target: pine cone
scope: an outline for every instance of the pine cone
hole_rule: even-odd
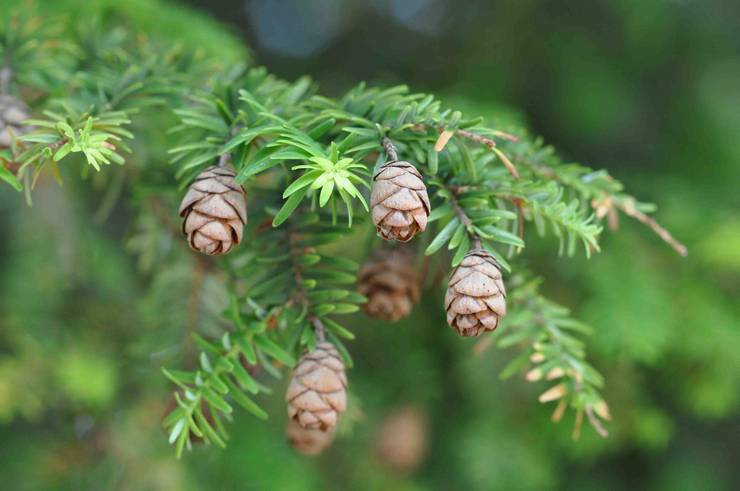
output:
[[[314,351],[306,354],[299,360],[294,370],[286,395],[289,417],[297,422],[303,428],[327,431],[337,426],[339,415],[346,410],[346,392],[347,382],[344,365],[337,350],[330,342],[320,342]]]
[[[287,424],[286,429],[286,436],[288,441],[296,451],[304,455],[313,456],[317,455],[330,446],[333,441],[335,433],[333,428],[323,432],[319,429],[308,429],[304,428],[294,419],[290,419]]]
[[[393,410],[383,421],[377,430],[375,446],[377,455],[382,463],[390,469],[402,474],[411,472],[418,468],[424,459],[428,446],[428,427],[426,415],[420,407],[409,405],[404,405]]]
[[[371,317],[379,319],[396,321],[409,315],[420,296],[418,275],[412,264],[413,257],[409,254],[398,250],[383,249],[376,252],[372,258],[366,262],[359,272],[358,277],[358,291],[367,297],[368,301],[362,306],[366,313]]]
[[[497,326],[500,318],[506,314],[505,290],[499,266],[495,259],[486,251],[482,249],[474,249],[466,254],[462,261],[454,270],[448,283],[448,287],[445,298],[445,304],[448,324],[462,336],[477,336],[486,331],[493,331]]]
[[[383,239],[407,242],[412,239],[417,232],[425,231],[431,208],[425,185],[419,172],[411,163],[404,161],[392,161],[383,165],[373,177],[374,182],[371,195],[372,218],[379,234]]]
[[[29,119],[30,115],[27,107],[23,101],[8,95],[0,95],[0,148],[8,147],[12,144],[11,133],[17,138],[28,131],[27,128],[20,125],[23,121]]]
[[[179,213],[184,218],[182,229],[187,236],[189,245],[193,249],[209,255],[220,255],[228,253],[234,245],[239,244],[242,238],[243,230],[247,220],[245,194],[244,189],[235,182],[235,171],[230,167],[211,166],[199,174],[188,190],[180,206]]]

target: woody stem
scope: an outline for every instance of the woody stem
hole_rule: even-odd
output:
[[[290,245],[291,255],[293,266],[293,273],[296,285],[295,300],[304,306],[310,312],[312,307],[310,302],[303,287],[303,272],[296,258],[297,253],[294,233],[291,231],[288,236],[288,241]],[[324,342],[326,339],[326,330],[324,325],[320,318],[312,314],[308,314],[308,320],[313,328],[319,342]]]
[[[311,315],[310,320],[312,324],[318,340],[320,342],[325,342],[326,338],[325,332],[326,330],[324,325],[320,318]]]
[[[383,137],[382,143],[386,153],[390,161],[394,161],[398,160],[398,155],[397,148],[393,142],[387,137]]]
[[[231,154],[232,153],[228,152],[220,155],[218,162],[218,167],[224,167],[230,163],[231,159]],[[230,138],[234,136],[241,130],[242,126],[240,125],[235,125],[231,130],[229,134]]]
[[[482,249],[482,243],[480,238],[474,231],[473,224],[472,222],[458,202],[457,195],[453,192],[451,195],[450,202],[456,215],[460,221],[465,227],[475,249]]]
[[[218,163],[218,167],[224,167],[229,164],[229,163],[231,159],[231,153],[226,153],[222,154],[219,158]]]

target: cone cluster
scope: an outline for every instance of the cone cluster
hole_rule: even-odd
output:
[[[12,142],[12,136],[18,137],[27,132],[27,128],[20,124],[31,117],[29,111],[24,102],[12,96],[6,95],[0,95],[0,148],[9,147]]]
[[[417,233],[425,230],[431,208],[426,188],[419,172],[411,163],[404,161],[392,161],[384,164],[373,177],[373,185],[371,195],[372,219],[378,233],[383,239],[404,242],[410,241]]]
[[[336,427],[340,416],[346,409],[346,394],[347,382],[344,364],[337,350],[330,342],[320,342],[313,351],[304,355],[298,362],[294,370],[286,395],[289,418],[298,423],[304,429],[326,432]]]
[[[314,350],[304,355],[296,365],[285,396],[289,418],[286,430],[287,440],[299,453],[315,456],[329,446],[333,440],[338,422],[347,405],[347,381],[344,364],[335,346],[322,340]],[[241,242],[247,218],[245,191],[236,181],[236,173],[232,167],[225,165],[206,168],[191,184],[179,208],[183,220],[182,229],[191,248],[207,255],[224,255]],[[462,336],[476,336],[495,329],[506,312],[505,290],[499,264],[486,250],[476,248],[468,252],[452,273],[444,299],[448,324]],[[426,228],[431,209],[426,187],[419,171],[409,162],[397,159],[390,143],[391,161],[384,164],[374,175],[371,195],[372,219],[379,235],[386,240],[407,242]],[[413,255],[398,249],[382,249],[372,256],[358,273],[358,291],[369,299],[363,308],[370,317],[394,321],[408,316],[420,297],[420,278],[413,265]],[[426,426],[418,412],[403,411],[386,421],[378,436],[378,452],[391,468],[405,472],[417,467],[426,449]],[[28,117],[21,106],[4,96],[0,101],[0,147],[9,127]]]
[[[179,213],[183,218],[182,229],[192,249],[208,255],[221,255],[227,253],[242,240],[244,226],[247,222],[245,191],[235,180],[236,172],[229,166],[212,166],[201,172],[190,186],[180,206]]]
[[[364,311],[371,317],[383,320],[397,321],[409,315],[420,297],[419,275],[413,265],[413,256],[408,252],[396,249],[380,249],[363,265],[358,274],[358,291],[369,299],[363,306]]]
[[[494,330],[498,325],[499,321],[506,313],[505,289],[499,265],[490,253],[482,249],[474,249],[466,254],[462,261],[452,272],[445,297],[445,304],[448,324],[462,336],[478,336],[484,332]]]

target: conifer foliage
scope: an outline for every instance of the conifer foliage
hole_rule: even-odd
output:
[[[225,305],[218,335],[192,333],[198,354],[181,366],[162,369],[176,387],[174,408],[163,422],[178,455],[198,439],[225,447],[236,405],[262,419],[269,415],[259,406],[259,394],[271,391],[269,377],[279,378],[294,370],[287,396],[290,438],[306,453],[315,454],[330,444],[351,390],[351,358],[345,342],[355,337],[342,317],[357,312],[368,299],[355,290],[359,265],[336,247],[348,234],[377,234],[384,240],[403,242],[452,273],[446,300],[443,285],[431,280],[422,294],[439,298],[439,311],[462,336],[482,336],[476,350],[492,342],[522,350],[505,374],[526,370],[529,381],[559,380],[541,396],[540,402],[557,401],[556,420],[569,407],[604,435],[609,412],[599,390],[603,379],[585,360],[583,345],[574,335],[586,330],[563,309],[540,296],[534,279],[524,277],[526,241],[550,234],[557,238],[559,254],[597,253],[602,221],[622,212],[647,224],[682,254],[686,250],[647,214],[653,207],[624,194],[621,184],[604,172],[561,162],[551,148],[519,131],[509,132],[445,107],[433,95],[416,93],[404,86],[377,88],[361,84],[336,97],[321,93],[308,77],[285,82],[248,62],[221,67],[218,57],[172,47],[98,23],[81,29],[63,23],[59,32],[50,32],[33,15],[4,15],[0,32],[0,56],[3,60],[0,101],[0,179],[31,199],[35,181],[42,175],[101,175],[112,200],[120,194],[121,182],[105,175],[124,175],[138,216],[132,243],[151,244],[162,231],[182,238],[180,247],[194,249],[195,261],[220,279]],[[373,284],[360,290],[373,297],[370,309],[391,320],[406,316],[419,295],[412,260],[395,266],[375,239],[376,260],[397,271],[364,270],[363,278]],[[150,147],[153,133],[169,142],[169,157],[157,155]],[[440,322],[438,336],[450,335]],[[177,225],[178,199],[183,222]],[[389,286],[382,276],[398,277]]]

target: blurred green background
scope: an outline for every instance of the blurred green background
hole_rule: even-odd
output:
[[[189,264],[168,270],[168,278],[138,274],[132,249],[123,247],[130,233],[130,210],[124,199],[105,224],[94,221],[102,197],[86,183],[42,184],[31,209],[13,191],[0,191],[0,486],[7,490],[103,489],[137,490],[264,489],[272,490],[593,489],[719,490],[740,488],[736,462],[740,451],[740,301],[740,2],[727,0],[519,1],[387,0],[355,1],[191,0],[186,11],[177,2],[60,0],[43,4],[53,13],[72,13],[79,9],[112,8],[128,26],[230,59],[245,55],[238,38],[244,39],[256,61],[286,79],[308,74],[320,82],[325,93],[336,94],[361,80],[381,84],[408,83],[415,90],[434,92],[450,105],[506,125],[525,126],[555,146],[567,158],[610,171],[636,195],[659,204],[658,219],[690,248],[684,260],[642,226],[623,218],[618,233],[604,232],[602,253],[591,259],[554,258],[551,241],[529,240],[525,258],[546,280],[546,292],[595,328],[588,342],[591,360],[607,379],[604,394],[614,416],[606,441],[584,426],[580,440],[571,439],[572,414],[556,425],[549,421],[551,409],[535,402],[541,389],[516,377],[502,383],[497,376],[512,354],[493,349],[474,357],[472,345],[446,330],[435,294],[402,326],[355,319],[352,415],[335,445],[317,460],[298,456],[283,440],[282,386],[262,401],[273,416],[267,424],[238,413],[227,450],[199,446],[177,462],[159,425],[172,389],[158,370],[162,364],[176,364],[188,308]],[[420,463],[404,464],[381,442],[389,434],[379,430],[392,414],[404,414]],[[207,319],[210,308],[206,291],[200,315]],[[0,12],[22,1],[0,0]]]

